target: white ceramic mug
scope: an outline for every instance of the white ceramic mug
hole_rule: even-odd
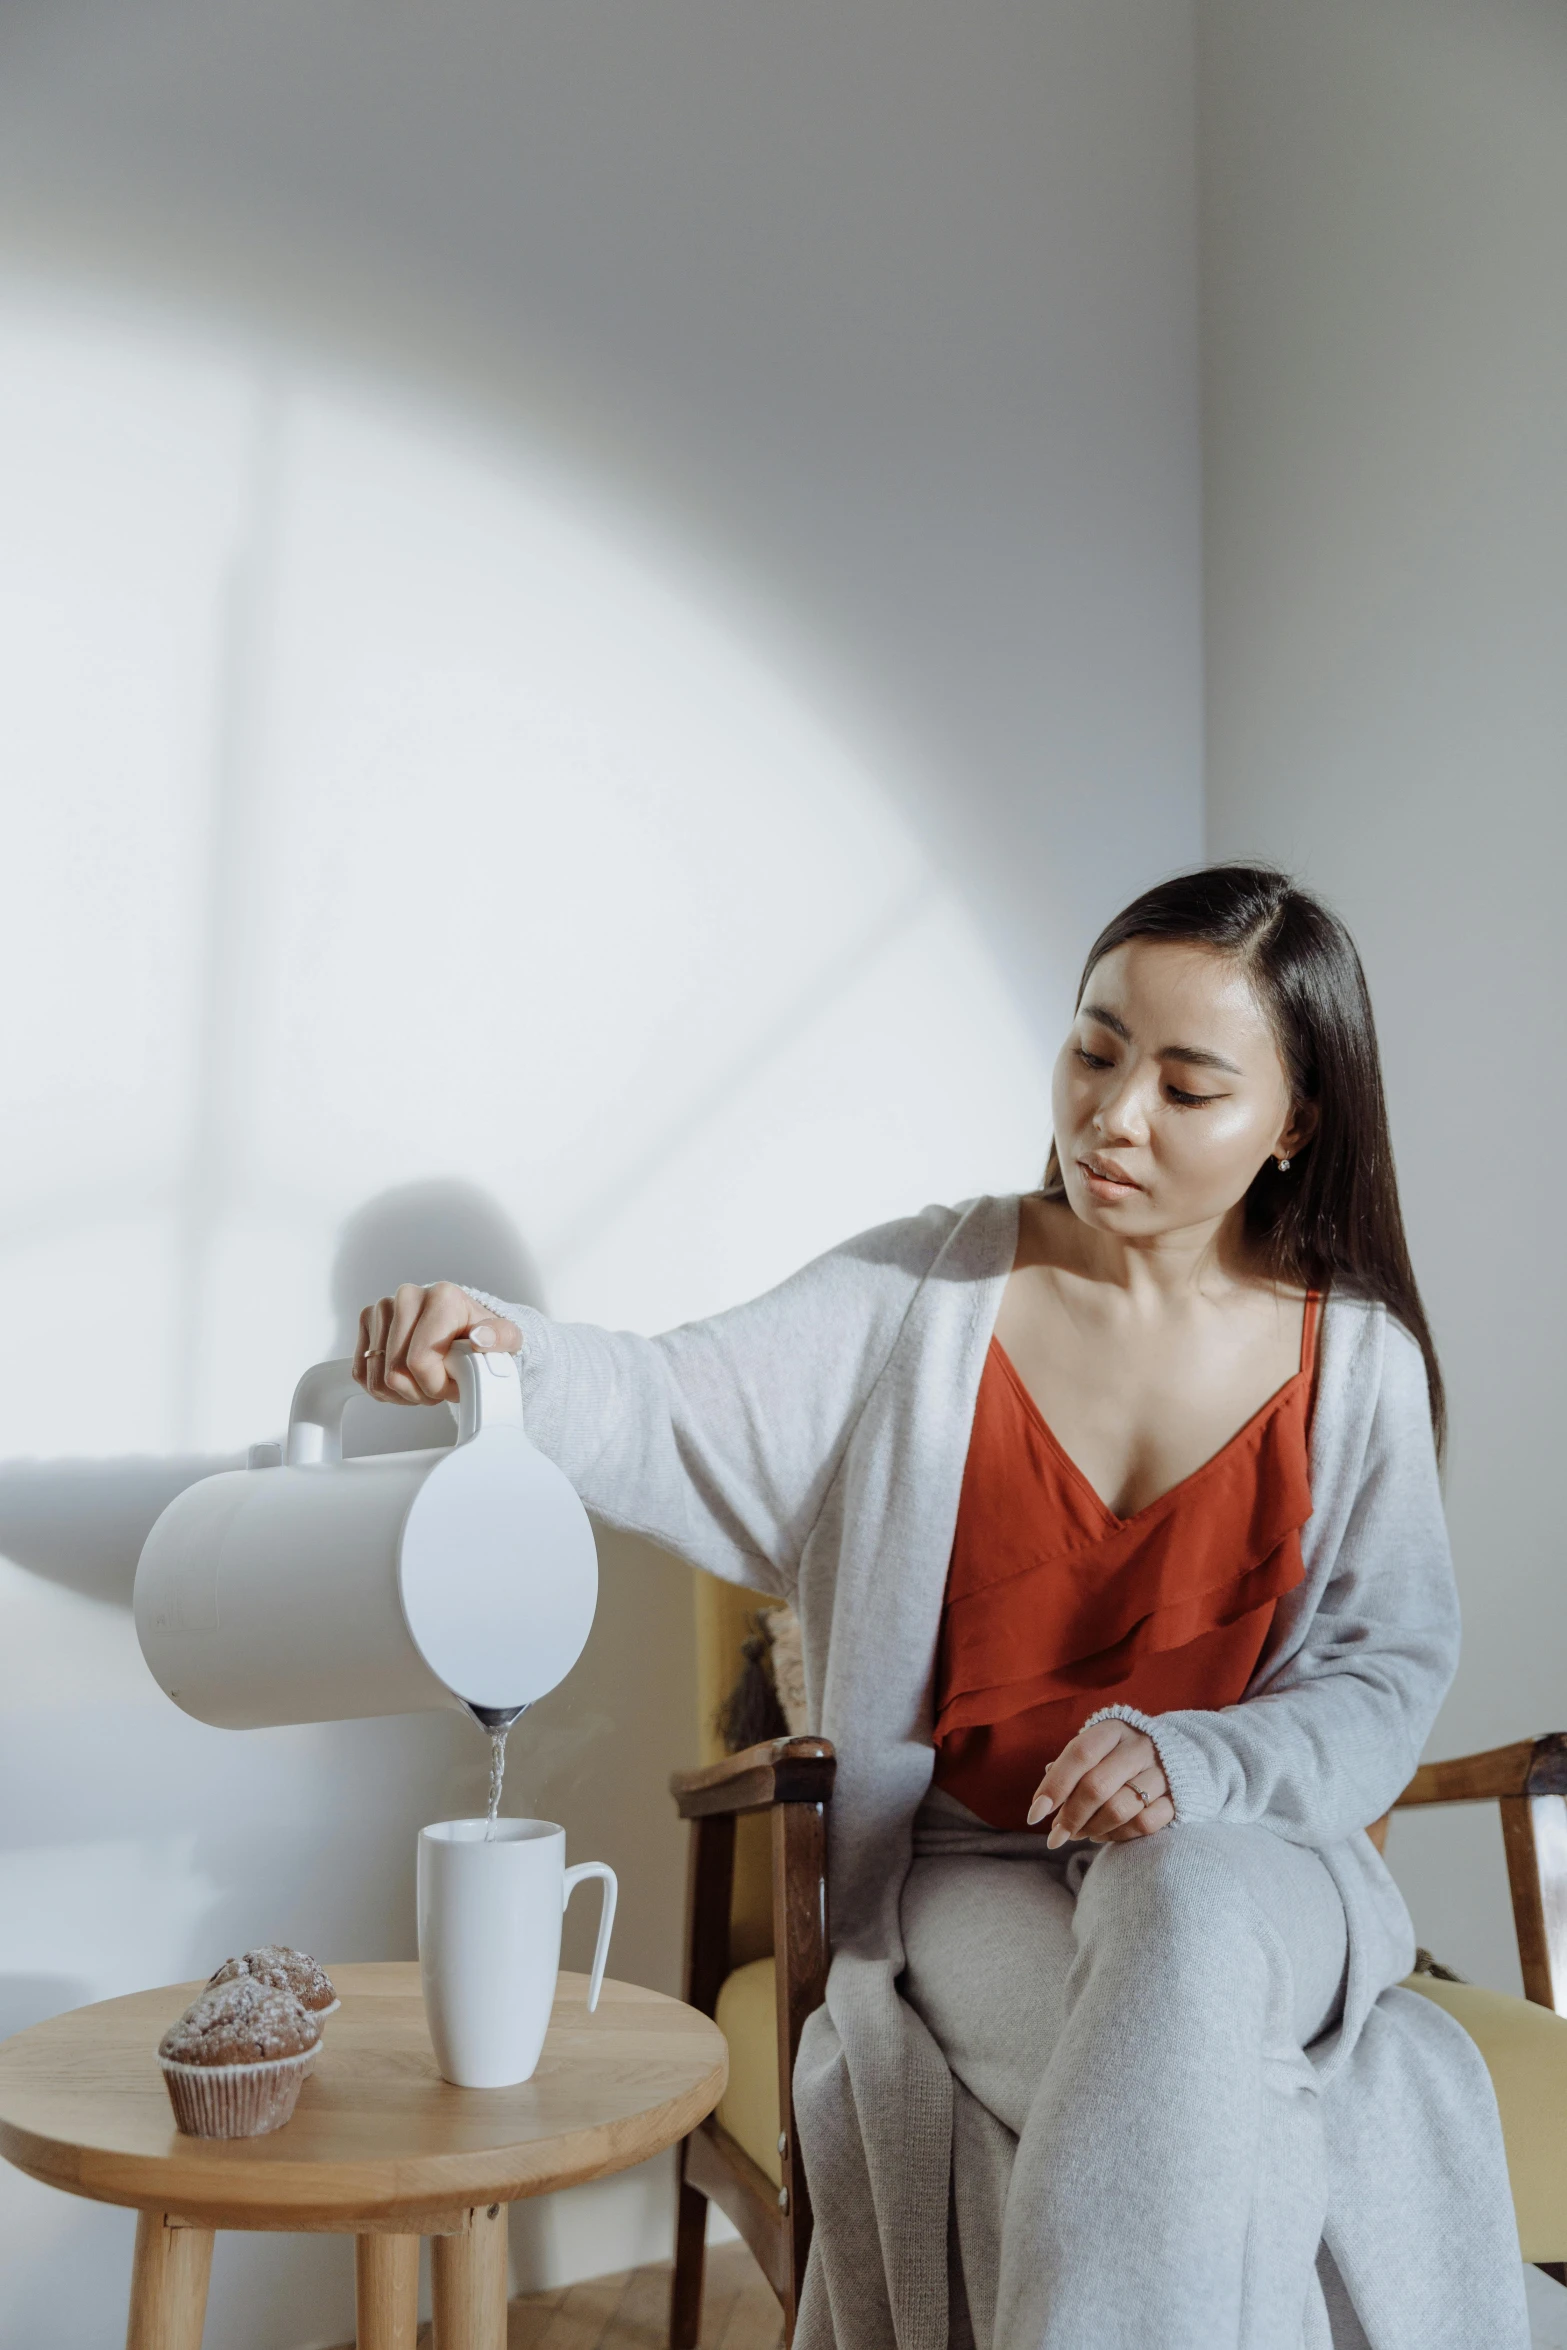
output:
[[[512,2086],[531,2078],[543,2045],[555,1994],[564,1910],[575,1887],[589,1877],[603,1880],[603,1896],[588,1999],[590,2013],[598,2003],[616,1905],[618,1883],[612,1869],[599,1861],[565,1866],[565,1831],[554,1823],[511,1817],[498,1819],[489,1833],[484,1818],[449,1821],[425,1827],[418,1837],[417,1880],[418,1935],[424,2005],[441,2075],[456,2085],[479,2088]]]

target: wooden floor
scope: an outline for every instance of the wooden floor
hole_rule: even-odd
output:
[[[661,2263],[594,2279],[549,2293],[517,2297],[508,2309],[508,2350],[665,2350],[668,2340],[670,2264]],[[781,2350],[782,2330],[780,2306],[744,2243],[733,2241],[708,2248],[700,2350]],[[419,2350],[430,2350],[430,2327],[419,2330]]]
[[[670,2265],[662,2263],[588,2281],[553,2293],[517,2298],[509,2308],[508,2350],[663,2350],[668,2341]],[[780,2350],[783,2326],[778,2302],[745,2244],[735,2241],[708,2248],[700,2350]]]

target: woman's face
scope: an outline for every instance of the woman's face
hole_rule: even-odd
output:
[[[1107,953],[1090,974],[1076,1020],[1057,1060],[1052,1088],[1056,1143],[1069,1204],[1087,1224],[1131,1239],[1216,1222],[1242,1199],[1267,1156],[1292,1155],[1315,1121],[1295,1113],[1279,1049],[1242,966],[1236,959],[1200,944],[1138,939]]]

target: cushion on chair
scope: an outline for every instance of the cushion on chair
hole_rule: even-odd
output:
[[[1450,2013],[1476,2042],[1488,2067],[1498,2101],[1523,2259],[1532,2263],[1567,2259],[1567,2021],[1544,2007],[1479,1986],[1420,1975],[1408,1978],[1403,1987],[1421,1994]]]
[[[725,1980],[717,2000],[716,2021],[729,2046],[729,2079],[715,2118],[733,2136],[776,2186],[783,2183],[777,2141],[781,2126],[778,2077],[775,1964],[769,1955],[739,1968]]]

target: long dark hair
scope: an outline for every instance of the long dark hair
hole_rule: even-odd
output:
[[[1411,1264],[1400,1206],[1372,1007],[1359,955],[1342,920],[1285,874],[1270,867],[1220,863],[1175,877],[1143,893],[1105,926],[1089,952],[1077,993],[1079,1003],[1096,964],[1127,941],[1144,937],[1205,944],[1241,960],[1271,1021],[1295,1099],[1316,1106],[1318,1124],[1285,1175],[1267,1158],[1244,1197],[1245,1224],[1273,1278],[1381,1302],[1419,1345],[1425,1362],[1432,1421],[1439,1453],[1446,1442],[1445,1392],[1436,1351]],[[1053,1198],[1064,1192],[1058,1156],[1053,1144],[1042,1189]]]

